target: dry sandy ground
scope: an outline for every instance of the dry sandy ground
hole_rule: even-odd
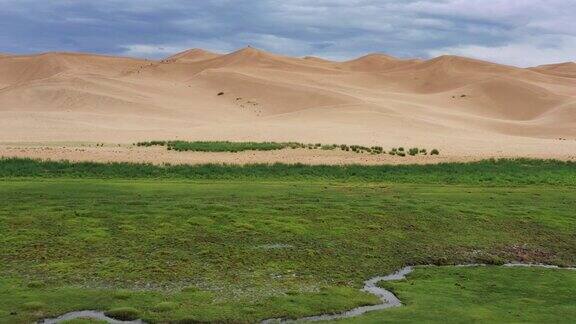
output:
[[[144,140],[219,140],[288,141],[370,145],[438,148],[445,154],[438,159],[473,159],[504,156],[546,157],[572,159],[576,151],[576,63],[565,63],[524,69],[453,56],[444,56],[425,61],[397,59],[377,53],[347,62],[334,62],[312,57],[301,58],[285,57],[250,48],[246,48],[233,53],[222,55],[199,50],[190,50],[160,61],[70,53],[51,53],[36,55],[0,57],[0,143],[102,142],[127,144]],[[182,154],[158,153],[166,162],[215,160],[226,162],[238,159],[252,162],[287,161],[356,161],[359,157],[337,156],[332,153],[291,152],[289,157],[284,152],[248,153],[229,156],[216,154]],[[73,147],[42,154],[52,158],[82,159],[91,154],[102,160],[116,159],[115,154],[125,154],[124,160],[157,161],[154,153],[129,150],[125,153],[84,152],[76,157]],[[13,155],[14,151],[3,147],[0,155]],[[387,156],[376,162],[394,162],[395,158]],[[30,156],[39,156],[35,149],[26,149]],[[319,158],[313,154],[327,155]]]
[[[162,147],[140,147],[128,145],[117,145],[107,144],[103,147],[92,144],[59,143],[47,144],[19,143],[17,144],[0,144],[0,156],[9,157],[21,157],[50,160],[88,161],[107,162],[129,162],[163,164],[198,164],[215,163],[238,164],[271,163],[293,163],[332,165],[358,164],[367,165],[390,164],[430,164],[446,162],[467,162],[480,160],[488,158],[512,158],[522,156],[537,158],[551,158],[550,154],[536,155],[528,155],[501,151],[490,155],[474,154],[464,155],[458,152],[443,152],[438,156],[423,155],[402,157],[385,154],[376,155],[368,154],[360,154],[338,150],[329,151],[323,150],[295,149],[287,149],[275,151],[248,151],[236,153],[180,152],[170,151]],[[558,160],[576,161],[576,153],[564,155],[560,154],[551,156]]]

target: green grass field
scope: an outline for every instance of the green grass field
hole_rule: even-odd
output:
[[[379,302],[374,296],[359,292],[363,280],[376,275],[382,275],[407,264],[446,264],[479,262],[497,264],[509,261],[537,262],[567,266],[576,264],[576,164],[550,161],[512,160],[426,166],[339,167],[288,165],[224,166],[176,166],[43,162],[28,160],[0,159],[0,323],[23,323],[76,310],[134,307],[145,320],[252,322],[267,318],[304,316],[337,311]],[[366,315],[365,320],[393,319],[416,322],[442,319],[443,301],[449,301],[445,315],[465,318],[528,321],[542,319],[561,322],[574,312],[574,302],[558,293],[557,299],[548,299],[552,292],[576,288],[574,273],[537,269],[426,269],[419,270],[405,283],[389,283],[408,306]],[[486,305],[485,313],[474,304],[484,291],[483,282],[503,288],[520,278],[531,284],[517,284],[496,303]],[[456,270],[470,280],[469,291],[455,289],[453,282],[461,279]],[[535,287],[544,287],[549,293],[526,301]],[[430,298],[430,290],[437,290],[438,298]],[[471,305],[454,309],[467,300]],[[504,316],[511,306],[513,317]],[[540,300],[552,300],[554,308]],[[530,311],[516,311],[525,305]]]
[[[576,315],[576,302],[573,295],[576,290],[576,271],[529,268],[482,267],[476,268],[431,267],[418,268],[404,281],[387,283],[383,286],[391,290],[405,302],[407,306],[365,315],[361,318],[342,321],[346,323],[405,323],[410,322],[419,323],[572,323]]]

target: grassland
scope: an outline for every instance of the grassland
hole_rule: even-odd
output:
[[[573,298],[576,290],[576,271],[528,268],[482,267],[475,268],[447,267],[420,267],[404,281],[386,283],[384,287],[395,292],[406,305],[405,307],[369,314],[357,319],[347,320],[342,323],[405,323],[409,322],[422,323],[571,323],[576,316],[576,303]]]
[[[508,261],[538,262],[561,265],[576,265],[576,164],[566,162],[521,160],[486,161],[477,163],[419,166],[337,167],[290,165],[227,166],[223,165],[175,166],[49,162],[3,159],[0,166],[0,322],[21,323],[74,310],[132,307],[146,320],[253,322],[265,318],[305,316],[348,309],[356,306],[377,303],[375,297],[358,291],[366,277],[385,274],[407,264],[447,264],[477,262],[499,264]],[[425,316],[435,300],[419,301],[425,289],[394,282],[394,288],[409,305],[405,309],[393,311],[397,319]],[[560,319],[572,309],[560,298],[554,312],[533,302],[531,315],[544,310]],[[443,281],[455,280],[448,271],[445,279],[417,271],[413,278],[433,287]],[[553,273],[544,272],[551,289],[562,289]],[[493,313],[505,312],[501,302]],[[519,290],[510,292],[510,296],[525,293]],[[443,292],[448,299],[452,286]],[[500,279],[510,281],[503,271]]]

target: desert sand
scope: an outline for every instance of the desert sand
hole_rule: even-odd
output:
[[[124,160],[157,161],[147,157],[148,151],[136,151],[124,145],[138,141],[163,139],[257,141],[295,141],[309,143],[380,145],[385,148],[414,146],[440,149],[445,160],[466,160],[490,157],[528,157],[573,159],[576,152],[576,64],[571,62],[524,69],[456,56],[444,56],[428,60],[400,59],[382,54],[372,54],[345,62],[336,62],[315,57],[296,58],[277,55],[249,47],[229,54],[220,54],[194,49],[158,61],[75,53],[49,53],[34,55],[0,55],[0,156],[24,155],[53,158],[50,154],[38,156],[38,145],[48,147],[55,143],[106,143],[126,151]],[[188,154],[185,159],[164,152],[167,162],[194,161],[214,158],[226,162],[239,156],[220,157],[216,154]],[[328,153],[292,152],[301,161],[349,161],[344,157],[332,156]],[[75,144],[60,147],[62,157],[81,159],[88,155]],[[285,161],[279,156],[288,152],[260,152],[254,162]],[[392,157],[370,158],[379,163],[395,163]],[[312,154],[328,155],[323,158],[310,158]],[[252,162],[247,152],[244,160]],[[114,156],[101,160],[117,160]]]

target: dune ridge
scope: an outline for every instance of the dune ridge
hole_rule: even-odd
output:
[[[554,64],[524,69],[456,56],[442,56],[428,60],[395,58],[378,52],[343,62],[331,61],[316,57],[294,58],[247,47],[228,54],[219,54],[199,49],[191,49],[157,61],[80,53],[47,53],[32,55],[0,55],[0,142],[53,141],[104,141],[118,143],[155,139],[212,139],[290,141],[383,145],[419,145],[436,146],[465,154],[488,154],[498,142],[500,149],[525,147],[527,154],[554,148],[555,152],[576,153],[576,62]]]

